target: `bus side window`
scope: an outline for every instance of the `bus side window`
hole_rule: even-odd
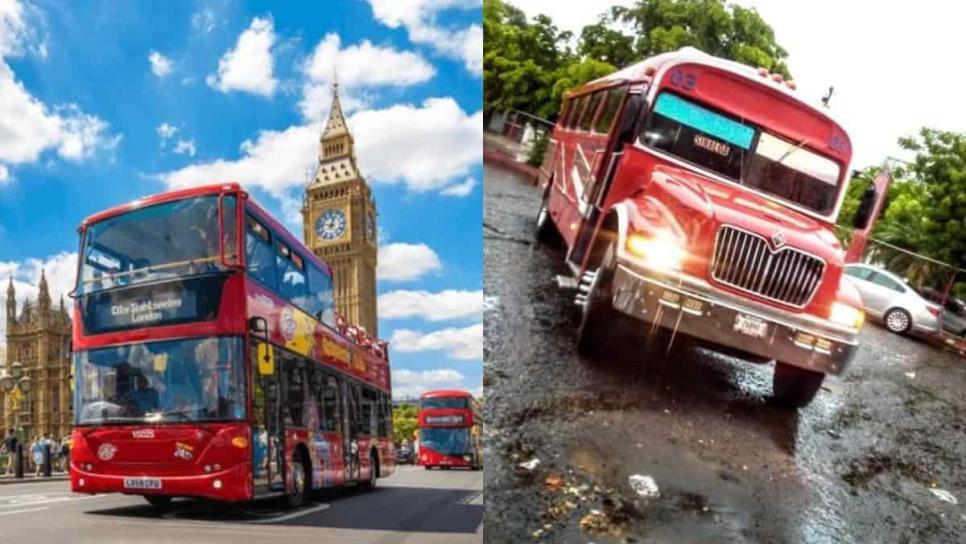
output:
[[[277,253],[276,257],[278,274],[277,285],[279,294],[291,303],[304,309],[307,305],[308,287],[303,259],[287,245],[277,240],[276,245]]]
[[[626,85],[609,90],[605,104],[600,116],[594,126],[594,133],[606,134],[609,133],[615,117],[627,92]]]
[[[251,216],[246,216],[246,266],[250,275],[270,289],[275,290],[276,286],[275,252],[272,247],[270,231],[263,225]]]
[[[339,383],[336,378],[331,376],[324,379],[322,398],[323,407],[320,416],[322,430],[333,431],[338,429],[339,420],[341,412],[339,401]]]
[[[570,99],[575,102],[574,106],[567,121],[567,129],[571,130],[575,129],[578,120],[581,116],[586,106],[588,96],[584,96],[577,99]]]
[[[569,114],[570,114],[573,105],[573,101],[569,99],[564,99],[561,109],[561,112],[557,122],[558,125],[562,127],[566,126]]]
[[[579,130],[584,131],[589,131],[605,92],[599,90],[591,95],[586,108],[581,117],[579,124]]]
[[[325,324],[333,328],[335,327],[335,320],[333,290],[331,277],[313,264],[308,267],[309,277],[309,286],[310,292],[307,311]]]
[[[391,410],[389,403],[388,396],[380,393],[379,398],[378,434],[382,437],[385,437],[389,436],[389,422]]]
[[[283,400],[283,405],[285,408],[285,415],[286,423],[296,427],[302,427],[305,423],[305,406],[306,392],[304,376],[301,362],[291,357],[285,357],[283,360],[283,368],[285,372],[285,396]]]

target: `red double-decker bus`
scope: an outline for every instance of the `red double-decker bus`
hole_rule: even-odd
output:
[[[481,409],[479,402],[467,391],[459,390],[436,390],[423,393],[420,397],[420,405],[418,414],[419,438],[418,463],[429,469],[436,467],[448,468],[455,467],[463,467],[478,470],[483,467],[480,425]]]
[[[249,197],[236,183],[171,192],[146,198],[95,215],[82,222],[73,322],[74,406],[75,420],[70,475],[73,492],[140,494],[155,506],[181,495],[236,502],[285,493],[290,506],[299,506],[308,490],[347,484],[376,485],[376,478],[390,475],[394,468],[391,423],[390,372],[386,344],[343,322],[335,313],[331,270]]]

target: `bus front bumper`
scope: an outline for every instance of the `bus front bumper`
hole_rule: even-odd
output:
[[[858,348],[858,331],[811,315],[788,312],[716,289],[703,279],[679,273],[664,273],[631,263],[620,262],[615,272],[612,303],[616,310],[651,324],[655,324],[718,346],[766,359],[773,359],[808,370],[836,375],[841,374],[850,363]]]
[[[120,493],[142,495],[160,495],[178,497],[197,497],[230,502],[251,500],[250,466],[242,464],[223,470],[199,475],[172,476],[168,474],[156,475],[146,471],[136,474],[107,474],[84,470],[74,462],[70,470],[71,492],[92,494],[105,493]],[[158,482],[159,487],[144,487],[144,481]],[[138,487],[131,487],[132,482]]]

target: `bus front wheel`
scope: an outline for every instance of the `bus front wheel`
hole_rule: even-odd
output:
[[[306,465],[300,452],[296,451],[293,455],[291,464],[292,476],[292,488],[286,497],[286,504],[289,508],[294,509],[298,508],[303,504],[306,493],[308,477]]]

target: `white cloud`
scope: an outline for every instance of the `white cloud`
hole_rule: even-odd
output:
[[[358,95],[359,89],[383,86],[404,87],[424,82],[435,76],[435,68],[417,53],[373,45],[367,40],[342,48],[339,35],[330,32],[320,41],[302,67],[307,80],[303,87],[303,98],[300,104],[303,116],[308,120],[317,121],[324,120],[329,107],[333,77],[337,71],[341,92],[341,101],[344,110],[351,111],[363,105],[366,100]]]
[[[24,17],[23,7],[17,0],[0,0],[0,57],[11,55],[21,55],[23,42],[27,38],[28,29]]]
[[[260,131],[256,140],[246,140],[240,146],[241,158],[234,160],[219,159],[210,162],[191,165],[177,170],[161,174],[157,176],[170,188],[182,188],[228,180],[234,180],[251,187],[261,188],[277,199],[285,198],[287,190],[303,186],[306,170],[316,164],[318,140],[321,129],[319,125],[291,126],[283,131]]]
[[[191,18],[191,24],[194,29],[209,33],[217,26],[217,22],[215,14],[213,10],[209,8],[204,9],[194,13]]]
[[[355,138],[357,153],[363,173],[371,182],[403,183],[412,191],[429,191],[448,187],[451,178],[469,175],[472,166],[479,163],[482,149],[482,111],[468,116],[452,98],[431,98],[420,107],[403,104],[383,109],[358,112],[348,119]],[[240,145],[241,158],[233,160],[221,159],[159,174],[159,178],[171,188],[187,187],[229,179],[264,189],[276,198],[283,199],[290,190],[301,189],[307,172],[317,165],[318,139],[322,129],[321,124],[292,126],[282,131],[260,131],[255,141],[247,140]]]
[[[13,278],[16,292],[18,313],[24,298],[35,300],[38,294],[38,285],[41,275],[41,270],[45,271],[51,297],[54,305],[59,304],[59,298],[66,295],[72,290],[76,275],[77,257],[77,252],[63,252],[42,259],[38,258],[30,258],[20,261],[0,261],[0,307],[5,313],[6,303],[6,292],[9,278]],[[0,343],[6,343],[6,318],[0,321]]]
[[[438,54],[462,60],[469,71],[478,76],[482,74],[483,33],[481,26],[477,24],[458,29],[450,29],[440,26],[437,21],[437,13],[449,9],[478,9],[480,4],[479,0],[369,0],[375,17],[390,28],[406,27],[410,41],[431,46]]]
[[[241,33],[234,48],[223,55],[219,61],[217,74],[210,74],[206,80],[208,85],[224,93],[235,91],[245,92],[268,97],[273,95],[278,85],[278,80],[273,76],[274,64],[272,49],[276,41],[272,19],[255,17],[247,30]]]
[[[440,194],[445,196],[464,197],[470,195],[473,189],[477,184],[476,180],[469,176],[464,182],[448,186],[444,188],[440,191]]]
[[[439,271],[442,267],[439,257],[427,244],[391,243],[379,247],[377,258],[377,278],[382,281],[409,281],[417,279],[429,273]]]
[[[452,98],[428,98],[421,106],[398,104],[385,109],[361,111],[351,117],[350,124],[356,136],[357,154],[363,173],[377,182],[403,182],[408,189],[416,192],[437,190],[447,186],[453,177],[469,175],[471,166],[479,163],[482,151],[482,111],[467,115]]]
[[[194,157],[196,153],[196,147],[194,139],[190,139],[186,140],[180,138],[176,143],[176,144],[173,150],[174,154],[185,154]]]
[[[150,64],[150,68],[153,74],[159,77],[165,77],[173,71],[173,63],[169,58],[158,52],[152,50],[149,55],[148,58]]]
[[[431,351],[445,351],[448,358],[463,360],[481,360],[483,355],[483,325],[482,323],[460,328],[449,328],[428,332],[424,332],[407,329],[398,329],[393,332],[390,341],[390,348],[400,352],[409,353]]]
[[[10,178],[9,174],[9,170],[5,165],[0,164],[0,185],[5,184]]]
[[[155,129],[159,137],[161,147],[165,147],[168,140],[178,131],[177,127],[173,126],[166,122],[164,122]]]
[[[405,369],[396,369],[392,371],[393,393],[394,398],[408,398],[417,397],[422,393],[428,390],[450,388],[457,389],[463,387],[464,375],[456,370],[447,368],[420,371]]]
[[[35,162],[46,149],[56,149],[61,158],[76,161],[92,156],[96,150],[116,147],[120,137],[107,135],[108,124],[97,117],[83,112],[74,104],[59,105],[51,108],[32,96],[16,78],[11,68],[0,58],[0,162],[11,164]]]
[[[483,309],[483,294],[481,290],[473,291],[447,289],[439,292],[430,292],[423,290],[397,290],[384,293],[378,297],[378,314],[381,319],[391,319],[416,317],[432,321],[437,321],[480,316]]]

